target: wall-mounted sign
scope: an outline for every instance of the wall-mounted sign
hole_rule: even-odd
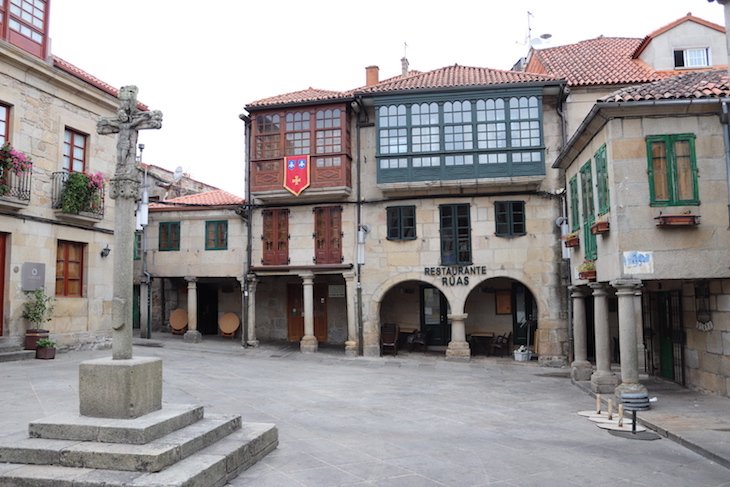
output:
[[[283,186],[294,195],[297,196],[310,185],[310,162],[309,155],[298,155],[296,156],[289,156],[285,157],[284,172],[284,179]]]
[[[438,266],[434,267],[428,267],[424,268],[424,276],[439,277],[442,285],[446,286],[465,285],[469,285],[469,277],[473,275],[486,275],[487,271],[486,266]]]
[[[623,252],[623,274],[654,274],[653,263],[653,252],[649,251],[630,251],[626,252]]]
[[[21,283],[22,291],[33,291],[44,287],[45,277],[45,263],[36,263],[26,262],[22,264],[21,277]]]

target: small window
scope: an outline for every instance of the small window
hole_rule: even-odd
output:
[[[82,297],[83,275],[83,259],[85,244],[76,242],[64,241],[59,240],[57,244],[56,267],[56,287],[55,292],[56,296],[71,297]]]
[[[69,172],[84,172],[86,168],[86,158],[87,136],[79,132],[66,128],[64,135],[63,162],[63,169]]]
[[[227,221],[223,220],[224,221],[206,221],[206,233],[205,250],[223,250],[227,249]]]
[[[709,53],[709,48],[694,48],[688,49],[674,50],[674,63],[676,68],[689,68],[706,67],[710,66]]]
[[[647,136],[647,150],[651,205],[659,206],[696,205],[700,203],[699,195],[695,149],[695,134],[676,134],[672,135]]]
[[[9,141],[9,123],[10,107],[6,105],[0,103],[0,145],[1,145]]]
[[[525,206],[523,201],[499,201],[495,203],[495,235],[502,237],[511,237],[526,235],[525,210]]]
[[[415,206],[399,206],[395,207],[389,207],[386,209],[387,213],[387,240],[411,240],[416,239],[416,215]]]
[[[160,251],[180,251],[180,222],[160,222],[159,227],[159,241],[158,246]]]

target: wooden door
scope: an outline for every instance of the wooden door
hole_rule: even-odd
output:
[[[314,284],[314,333],[319,343],[326,342],[327,338],[328,324],[327,310],[328,288],[328,284]]]
[[[4,305],[5,297],[4,293],[5,275],[5,262],[6,240],[7,234],[0,233],[0,336],[4,336],[4,325],[3,321],[4,311]]]
[[[288,341],[293,342],[300,341],[304,334],[304,322],[303,299],[303,289],[301,284],[287,284],[287,311],[288,333]]]
[[[427,333],[427,345],[441,346],[447,345],[451,339],[451,328],[448,322],[447,316],[448,312],[448,305],[445,297],[437,288],[430,286],[423,286],[421,289],[421,307],[420,311],[421,319],[421,330]]]

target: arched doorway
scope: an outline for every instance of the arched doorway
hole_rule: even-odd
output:
[[[451,327],[448,318],[450,311],[448,301],[442,292],[431,284],[415,280],[410,280],[395,284],[386,292],[381,302],[380,311],[380,323],[395,323],[399,325],[402,334],[421,332],[425,335],[426,346],[435,349],[442,349],[446,347],[451,339]]]
[[[473,335],[477,337],[482,336],[492,337],[507,336],[509,340],[509,348],[515,348],[521,345],[529,346],[533,352],[537,352],[535,338],[538,325],[538,314],[537,303],[532,292],[522,283],[514,279],[503,277],[489,278],[476,286],[470,293],[465,303],[465,312],[468,316],[465,323],[467,338]],[[484,346],[474,348],[489,354],[489,341]],[[471,340],[474,345],[479,345],[478,341]]]

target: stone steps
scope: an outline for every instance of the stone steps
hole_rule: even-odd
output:
[[[23,432],[0,438],[0,486],[66,486],[70,487],[117,486],[221,486],[277,447],[278,443],[278,432],[274,424],[242,423],[239,415],[204,415],[203,406],[179,405],[165,405],[161,409],[133,419],[96,418],[77,415],[61,414],[33,422],[29,426],[29,435]]]
[[[0,362],[6,362],[23,360],[34,359],[35,357],[35,350],[22,350],[19,346],[17,350],[5,351],[7,350],[0,351]]]
[[[0,487],[77,487],[81,485],[85,487],[120,487],[124,486],[149,487],[198,486],[213,487],[221,487],[276,448],[278,444],[278,432],[274,424],[256,423],[243,423],[242,428],[213,444],[159,472],[140,472],[51,465],[25,465],[14,463],[0,463]]]

